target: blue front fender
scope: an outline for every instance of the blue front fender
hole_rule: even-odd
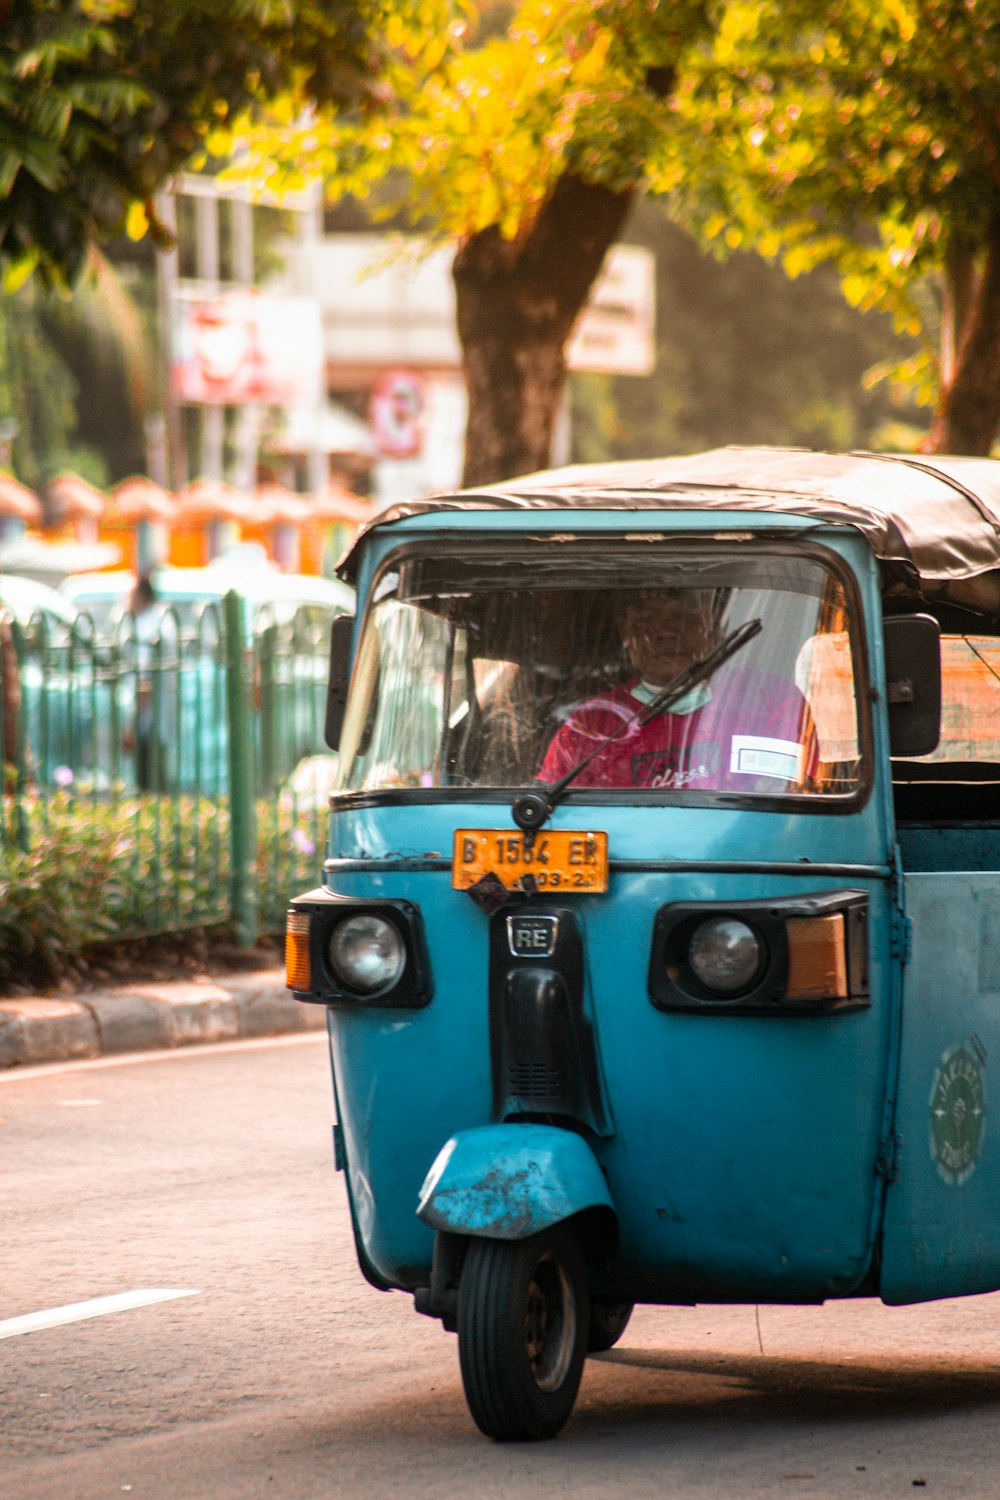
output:
[[[457,1133],[441,1149],[422,1186],[417,1211],[419,1218],[436,1230],[506,1240],[523,1239],[586,1209],[599,1208],[615,1213],[607,1184],[590,1147],[580,1135],[557,1127],[529,1123],[491,1125]]]

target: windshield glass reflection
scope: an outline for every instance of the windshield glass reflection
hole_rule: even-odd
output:
[[[841,579],[818,558],[755,555],[753,562],[685,549],[649,548],[638,563],[629,549],[563,547],[555,560],[515,552],[489,557],[413,557],[383,576],[363,632],[341,745],[340,789],[437,788],[506,788],[557,781],[586,759],[569,790],[635,793],[845,796],[859,786],[861,759],[849,612]],[[736,652],[659,708],[664,688],[738,631],[759,621]]]

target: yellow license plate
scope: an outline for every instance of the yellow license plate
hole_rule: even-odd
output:
[[[537,890],[549,892],[604,892],[608,885],[608,841],[606,832],[559,830],[536,833],[531,843],[518,831],[490,829],[460,829],[455,832],[452,871],[454,889],[467,889],[489,873],[495,875],[511,890],[531,889],[531,881],[525,882],[523,877],[532,876]]]

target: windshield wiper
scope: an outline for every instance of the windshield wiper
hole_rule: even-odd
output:
[[[601,753],[637,722],[642,726],[665,712],[686,693],[709,678],[727,661],[762,630],[762,619],[754,618],[737,627],[705,656],[691,663],[659,691],[653,699],[621,722],[614,731],[604,737],[583,757],[556,781],[518,795],[512,806],[512,815],[516,825],[526,833],[533,833],[543,825],[576,777]]]

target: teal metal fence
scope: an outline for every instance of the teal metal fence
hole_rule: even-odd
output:
[[[309,607],[291,613],[248,603],[235,592],[181,612],[169,605],[143,614],[124,613],[111,633],[99,636],[85,613],[72,626],[38,615],[26,622],[4,617],[0,675],[4,704],[0,743],[5,782],[0,817],[0,874],[35,859],[84,861],[93,871],[95,938],[123,938],[231,923],[240,942],[252,943],[261,932],[281,932],[289,894],[314,881],[323,845],[333,761],[323,739],[331,614]],[[66,870],[79,882],[81,869]]]

